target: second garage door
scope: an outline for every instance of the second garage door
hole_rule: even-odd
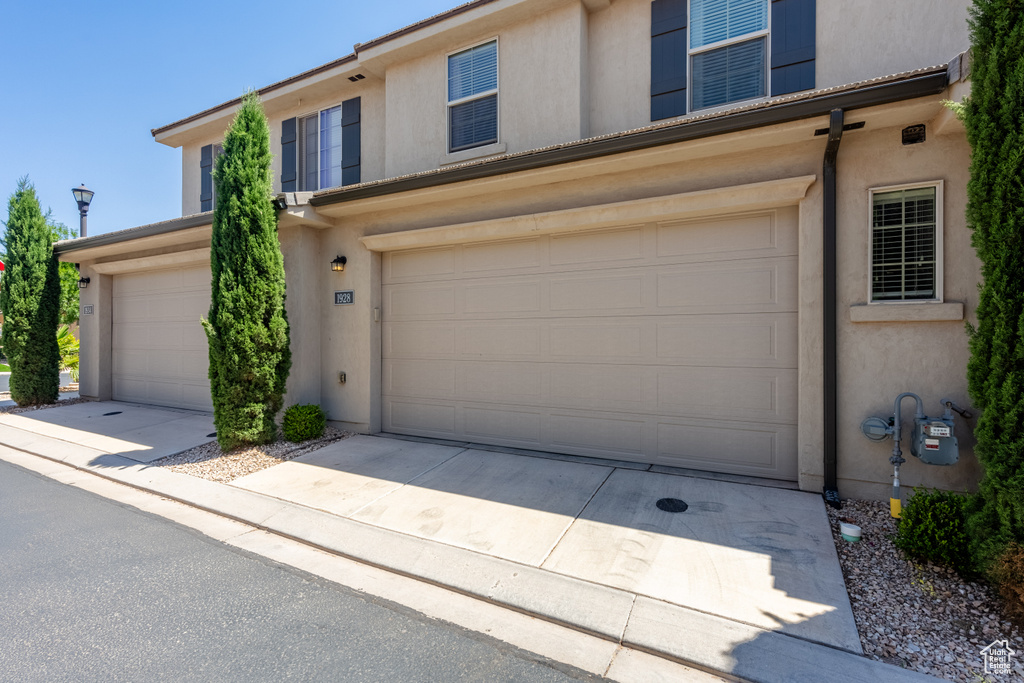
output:
[[[199,319],[209,314],[211,270],[205,265],[116,275],[113,280],[112,301],[112,355],[113,397],[118,400],[202,410],[212,410],[208,376],[208,343]]]
[[[513,240],[391,252],[383,260],[382,419],[384,431],[785,479],[796,479],[797,349],[797,212],[795,207],[711,219],[661,222]]]

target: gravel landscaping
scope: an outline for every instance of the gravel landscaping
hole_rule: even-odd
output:
[[[294,443],[283,439],[279,433],[278,440],[270,444],[240,448],[225,452],[215,440],[180,453],[152,462],[150,466],[166,467],[170,470],[221,483],[228,483],[238,478],[273,466],[353,435],[352,433],[327,426],[322,437],[299,443]]]
[[[55,403],[21,407],[16,405],[0,407],[0,414],[17,414],[39,410],[72,405],[89,401],[91,399],[79,397],[65,400],[61,400]],[[79,390],[77,385],[59,388],[61,393],[73,392]],[[0,401],[10,400],[11,396],[10,392],[0,392]]]
[[[864,651],[870,658],[953,681],[972,683],[983,681],[1024,681],[1024,639],[1021,631],[1002,615],[996,593],[985,584],[966,581],[951,570],[931,564],[907,560],[891,541],[896,532],[897,521],[890,516],[888,503],[845,500],[841,511],[827,508],[833,535]],[[994,641],[1005,639],[1017,655],[1013,673],[1004,675],[986,675],[980,650]],[[839,518],[862,527],[863,539],[856,543],[844,541],[839,532]]]

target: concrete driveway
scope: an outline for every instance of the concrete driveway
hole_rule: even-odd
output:
[[[224,485],[197,479],[148,464],[213,439],[212,418],[208,414],[103,401],[1,417],[0,443],[103,474],[348,556],[534,614],[707,668],[754,680],[784,680],[829,666],[842,667],[852,680],[877,680],[879,666],[894,676],[900,670],[859,657],[861,647],[821,497],[760,481],[703,475],[634,463],[373,436],[355,436]],[[664,497],[685,501],[686,511],[665,512],[655,504]]]

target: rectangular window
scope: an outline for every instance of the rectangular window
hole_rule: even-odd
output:
[[[941,296],[941,190],[941,182],[897,188],[881,188],[870,191],[871,213],[871,301],[878,302],[939,300]]]
[[[691,110],[704,109],[742,101],[766,97],[768,92],[768,76],[769,0],[690,0],[689,54],[691,86]]]
[[[498,142],[498,120],[497,41],[494,40],[448,56],[448,87],[449,153]]]
[[[307,116],[300,117],[298,121],[298,191],[314,191],[342,185],[342,107],[338,105]]]

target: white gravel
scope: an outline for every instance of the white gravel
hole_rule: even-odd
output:
[[[892,544],[898,521],[890,516],[888,503],[844,500],[842,510],[827,508],[835,542],[864,652],[871,658],[949,680],[968,683],[1024,681],[1024,640],[1020,631],[1001,613],[998,596],[985,584],[966,581],[950,569],[908,559]],[[1012,674],[986,675],[980,650],[994,641],[1005,639],[1017,654]],[[839,531],[839,519],[862,527],[862,541],[855,543],[844,541]]]
[[[240,448],[225,452],[215,440],[193,448],[187,451],[154,461],[151,466],[166,467],[172,471],[183,473],[216,482],[227,483],[241,477],[289,460],[337,441],[350,437],[352,433],[327,426],[322,437],[299,443],[295,443],[285,440],[278,433],[278,440],[270,444]]]

